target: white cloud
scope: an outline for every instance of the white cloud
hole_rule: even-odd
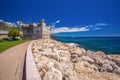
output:
[[[106,23],[98,23],[93,26],[105,26],[109,24]]]
[[[76,32],[89,31],[89,28],[87,27],[74,28],[62,27],[59,28],[55,28],[52,30],[51,31],[52,35],[53,33],[57,33],[68,32]]]
[[[102,27],[110,25],[106,23],[95,23],[97,24],[88,25],[89,29],[92,30],[98,30],[105,29]]]
[[[19,22],[21,21],[17,21],[17,24],[21,23]]]
[[[61,20],[57,20],[57,21],[52,23],[51,28],[54,29],[56,24],[61,22],[59,21]]]
[[[104,28],[96,27],[95,27],[91,30],[100,30]]]
[[[60,23],[60,20],[57,20],[56,23]]]
[[[15,26],[16,28],[16,24],[14,23],[8,22],[4,22],[8,27],[12,27]]]
[[[95,23],[97,24],[87,25],[83,27],[79,26],[75,26],[74,28],[67,27],[63,27],[55,28],[55,24],[53,25],[52,26],[51,32],[52,34],[55,33],[70,32],[80,32],[94,30],[98,30],[105,29],[102,27],[109,25],[106,23]],[[61,21],[57,20],[56,23],[59,23]]]

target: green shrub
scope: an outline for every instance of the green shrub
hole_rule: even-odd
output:
[[[0,38],[0,42],[7,41],[8,39],[8,37],[3,37],[5,38]]]
[[[8,37],[4,37],[3,40],[8,40]]]
[[[12,37],[13,40],[16,40],[16,36],[17,37],[21,36],[20,31],[16,28],[15,27],[11,29],[8,34],[8,37]]]

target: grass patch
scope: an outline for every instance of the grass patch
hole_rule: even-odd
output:
[[[17,40],[15,41],[1,41],[0,44],[0,53],[8,49],[21,43],[23,43],[29,40]]]

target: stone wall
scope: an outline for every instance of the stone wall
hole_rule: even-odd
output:
[[[42,37],[43,39],[47,39],[50,38],[50,27],[43,26],[42,33]]]
[[[8,32],[9,31],[1,30],[0,31],[0,39],[5,38],[3,37],[8,37],[8,34],[7,36]]]
[[[39,23],[41,24],[24,24],[21,22],[19,22],[20,29],[23,36],[23,39],[33,40],[38,39],[44,38],[44,39],[48,38],[46,39],[50,38],[50,26],[46,26],[44,22],[44,20],[43,20]]]
[[[41,35],[42,30],[41,32],[41,27],[29,26],[25,27],[22,27],[21,30],[23,35],[23,39],[33,40],[42,38],[42,33]]]

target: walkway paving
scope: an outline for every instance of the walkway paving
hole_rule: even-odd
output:
[[[22,80],[23,68],[24,59],[27,47],[29,43],[30,42],[25,42],[27,43],[23,43],[14,47],[11,48],[0,54],[0,80]]]

